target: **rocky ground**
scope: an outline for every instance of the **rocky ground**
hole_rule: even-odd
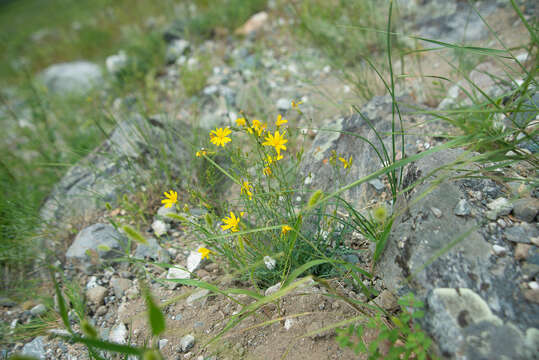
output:
[[[356,158],[349,175],[352,180],[364,177],[381,167],[372,148],[356,138],[311,129],[319,126],[359,133],[374,141],[376,136],[360,117],[342,109],[357,102],[352,86],[342,81],[343,73],[330,67],[319,49],[298,47],[287,37],[282,27],[284,18],[271,18],[261,21],[243,40],[206,42],[196,46],[168,31],[167,70],[156,78],[165,112],[149,117],[139,115],[131,97],[115,100],[115,113],[122,121],[107,141],[86,158],[71,168],[49,196],[41,211],[44,220],[67,233],[74,232],[67,244],[52,236],[45,237],[44,244],[57,251],[56,266],[62,268],[66,279],[80,285],[87,301],[86,312],[102,338],[119,343],[144,344],[150,336],[139,278],[151,279],[151,293],[164,307],[168,327],[158,344],[166,359],[280,359],[285,353],[287,359],[355,359],[359,356],[337,346],[334,330],[320,330],[335,323],[359,315],[356,308],[327,294],[327,290],[310,281],[284,297],[278,304],[269,303],[217,342],[205,346],[250,299],[243,295],[230,298],[192,287],[180,286],[166,280],[193,277],[227,288],[235,287],[255,290],[231,277],[217,258],[204,262],[196,251],[199,245],[187,230],[166,216],[167,209],[153,207],[153,221],[145,233],[149,245],[138,244],[131,256],[147,263],[107,262],[124,256],[125,236],[108,223],[122,218],[126,211],[113,202],[131,189],[141,189],[148,179],[140,176],[156,165],[158,157],[164,150],[173,165],[172,175],[179,176],[192,157],[183,136],[200,127],[205,130],[233,121],[241,111],[271,118],[278,112],[285,114],[307,135],[304,145],[307,150],[301,169],[305,185],[330,191],[337,183],[325,162],[333,150]],[[477,167],[470,160],[476,155],[463,149],[446,149],[408,165],[405,177],[410,182],[426,178],[395,207],[403,212],[393,226],[387,249],[375,270],[375,278],[365,282],[381,294],[372,299],[334,278],[331,283],[335,289],[353,299],[376,304],[390,312],[398,311],[397,297],[411,291],[428,305],[421,325],[435,341],[438,353],[447,358],[468,359],[539,359],[539,262],[538,193],[532,184],[520,181],[504,182],[483,178],[446,181],[423,197],[438,176],[456,176]],[[449,88],[444,97],[433,100],[420,80],[409,80],[398,89],[405,129],[413,129],[403,145],[409,157],[446,142],[445,135],[456,131],[448,125],[413,111],[414,107],[448,108],[465,98],[459,88]],[[409,31],[446,41],[463,39],[464,2],[433,2],[417,11],[410,0]],[[3,354],[19,352],[42,359],[88,359],[85,347],[51,336],[62,332],[60,320],[49,324],[49,331],[26,343],[12,344]],[[82,91],[102,81],[101,69],[86,61],[52,66],[42,74],[51,91]],[[523,34],[523,26],[502,2],[478,2],[487,19],[496,19],[495,30],[508,42]],[[49,305],[37,301],[19,305],[2,298],[0,319],[12,328],[53,311]],[[184,70],[197,70],[211,53],[223,55],[211,58],[211,72],[204,88],[196,97],[180,100],[178,90]],[[359,208],[390,198],[386,180],[380,177],[348,191],[344,196]],[[362,105],[361,111],[381,134],[391,128],[391,97],[378,95]],[[483,71],[496,72],[498,64],[484,61],[469,74],[488,93],[497,93],[512,85],[494,83]],[[489,171],[493,178],[534,179],[538,171],[528,164],[518,163]],[[348,260],[360,266],[370,265],[371,250],[362,239],[348,246],[360,251]],[[466,33],[471,41],[489,42],[488,30],[472,17]],[[427,54],[423,57],[427,72],[450,76],[446,62]],[[122,53],[106,59],[107,71],[114,75],[122,65]],[[463,234],[467,235],[447,253],[438,252]],[[291,110],[291,100],[302,100],[301,116]],[[164,269],[150,262],[169,262],[179,268]],[[442,173],[424,177],[441,165],[448,165]],[[532,2],[524,8],[532,16],[538,10]],[[73,310],[69,318],[77,331],[77,315]],[[203,209],[191,209],[192,216],[204,216]],[[526,52],[519,53],[522,62],[530,61]],[[112,250],[106,252],[98,246],[105,244]],[[112,202],[112,209],[105,209],[105,202]],[[375,331],[363,338],[368,342]],[[279,287],[266,289],[267,295]],[[404,281],[413,274],[413,281]]]

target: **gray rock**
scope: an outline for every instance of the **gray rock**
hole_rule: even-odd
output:
[[[22,350],[22,355],[34,357],[37,359],[42,360],[46,359],[46,356],[44,346],[44,341],[45,337],[43,336],[38,336],[33,340],[29,343],[25,344]]]
[[[371,184],[377,191],[381,191],[385,189],[385,186],[383,182],[378,179],[374,179],[370,181],[369,180],[369,184]]]
[[[496,218],[500,216],[502,216],[510,214],[513,208],[513,205],[508,199],[501,197],[487,204],[487,206],[493,213],[495,217]]]
[[[204,289],[202,289],[197,291],[192,294],[186,299],[186,303],[189,305],[193,305],[201,300],[205,300],[210,293],[210,290]]]
[[[175,206],[168,207],[168,208],[164,205],[158,209],[157,214],[157,218],[161,220],[169,223],[173,221],[173,219],[167,215],[170,214],[177,214],[177,212]]]
[[[100,67],[93,63],[85,61],[78,61],[76,62],[63,63],[51,65],[42,72],[40,77],[47,87],[51,92],[63,95],[76,94],[83,94],[88,92],[94,87],[102,82],[102,73]]]
[[[488,34],[488,29],[485,24],[468,3],[459,1],[431,0],[418,1],[412,0],[399,0],[398,2],[404,21],[404,31],[407,33],[412,33],[425,38],[452,43],[459,43],[484,39]],[[486,16],[491,13],[496,9],[496,3],[492,1],[488,2],[474,3],[481,15]],[[426,42],[422,42],[422,46],[432,47],[436,45]]]
[[[528,222],[532,222],[535,218],[539,212],[539,199],[535,198],[527,197],[529,198],[524,198],[516,200],[513,204],[513,213],[515,217],[524,221]]]
[[[536,224],[521,223],[505,229],[504,234],[506,239],[512,242],[518,243],[531,244],[533,239],[531,239],[539,236],[539,231]]]
[[[167,234],[168,231],[170,226],[165,222],[161,220],[157,219],[156,221],[155,219],[151,225],[152,229],[157,237],[160,237]]]
[[[399,305],[398,304],[398,299],[391,292],[387,290],[383,290],[378,297],[377,297],[373,300],[375,304],[388,311],[397,309]]]
[[[287,110],[291,108],[291,102],[289,99],[283,98],[279,98],[276,104],[277,109],[280,110]]]
[[[39,316],[43,315],[47,312],[47,308],[46,307],[44,304],[38,304],[31,309],[30,312],[33,316]]]
[[[112,133],[111,137],[84,159],[68,170],[60,182],[56,185],[42,207],[40,215],[44,221],[60,227],[70,223],[72,219],[86,218],[105,208],[106,201],[114,206],[121,195],[135,191],[147,182],[147,177],[151,174],[148,169],[159,169],[157,162],[164,157],[161,151],[165,151],[171,176],[178,176],[181,172],[181,164],[188,160],[190,151],[182,140],[182,135],[191,132],[188,126],[180,122],[158,116],[147,119],[137,115],[120,123]]]
[[[357,114],[336,120],[326,127],[336,131],[319,131],[316,136],[311,147],[305,154],[300,165],[301,180],[311,174],[316,174],[309,186],[313,189],[320,189],[325,192],[332,192],[356,179],[361,179],[380,169],[382,165],[376,153],[383,153],[382,147],[376,133],[381,134],[385,147],[391,149],[391,136],[386,134],[391,133],[392,123],[392,100],[388,95],[381,97],[375,97],[361,108],[361,115]],[[345,192],[341,195],[355,207],[363,206],[371,199],[379,196],[378,192],[373,186],[366,182]],[[353,157],[353,164],[344,178],[327,161],[332,155],[332,151],[346,158]],[[402,105],[400,109],[403,119],[404,127],[416,120],[406,106]],[[376,148],[375,150],[365,141],[357,137],[344,134],[348,132],[361,135],[371,142]],[[406,137],[405,142],[411,146],[415,146],[415,140],[411,137]],[[401,148],[401,140],[397,136],[396,143],[397,150]],[[397,123],[395,131],[400,131]],[[372,129],[369,123],[373,126],[376,132]]]
[[[119,299],[124,295],[125,291],[132,287],[133,286],[133,282],[131,280],[123,278],[112,278],[110,282],[110,284],[112,287],[114,291],[115,296]]]
[[[93,265],[90,261],[87,251],[94,251],[103,259],[108,259],[122,257],[123,253],[121,252],[122,248],[126,246],[127,240],[124,235],[120,234],[113,226],[105,224],[98,223],[85,228],[79,232],[74,241],[68,249],[66,253],[66,260],[76,265],[81,267],[83,271],[88,272]],[[105,250],[99,247],[104,245],[111,250]]]
[[[180,340],[179,349],[180,352],[186,352],[192,348],[194,348],[193,347],[195,343],[195,339],[193,335],[189,334],[187,335],[186,335]]]
[[[280,282],[272,286],[267,288],[264,294],[265,296],[269,296],[269,295],[273,294],[279,290],[280,290],[281,286],[281,284]]]
[[[111,329],[109,336],[109,341],[120,344],[126,344],[127,342],[127,337],[128,333],[127,329],[124,324],[120,322]]]
[[[166,263],[170,262],[170,257],[167,251],[161,247],[155,238],[147,238],[147,244],[138,243],[135,252],[134,257],[137,259],[149,259],[154,260],[160,262],[164,262]]]
[[[528,355],[539,343],[531,344],[526,343],[526,336],[516,327],[510,323],[505,324],[500,318],[494,315],[487,304],[478,294],[467,288],[436,288],[428,295],[428,305],[430,310],[424,321],[426,328],[430,330],[438,341],[438,345],[443,355],[448,356],[454,354],[456,359],[529,359]]]
[[[514,258],[509,256],[494,257],[493,247],[485,239],[484,233],[488,233],[488,223],[481,218],[456,216],[453,211],[459,199],[466,196],[465,180],[443,182],[432,191],[425,193],[433,183],[427,179],[411,193],[397,201],[397,209],[407,208],[395,221],[384,252],[376,268],[377,276],[383,279],[388,290],[400,295],[413,291],[422,302],[437,288],[461,289],[466,288],[486,300],[487,313],[499,317],[502,328],[495,328],[484,334],[483,320],[477,320],[477,326],[462,329],[451,325],[447,320],[429,321],[427,331],[441,347],[444,356],[462,359],[487,358],[493,354],[478,357],[473,347],[473,338],[481,339],[486,334],[498,336],[503,331],[510,331],[513,337],[508,337],[505,353],[519,353],[518,347],[523,344],[523,335],[529,328],[537,328],[537,321],[532,319],[539,319],[539,306],[525,299],[525,295],[521,288],[515,285],[522,281],[520,266]],[[418,174],[428,174],[444,164],[451,163],[464,154],[460,150],[444,150],[422,159],[406,170],[405,179],[416,178]],[[438,308],[430,306],[426,309],[426,319],[442,315]],[[436,207],[445,215],[441,218],[426,216],[432,207]],[[449,246],[448,250],[441,255],[439,251]],[[407,239],[399,248],[399,241],[403,238]]]
[[[92,303],[96,305],[102,305],[104,301],[105,296],[107,292],[107,288],[100,286],[96,286],[91,288],[86,291],[86,296],[90,303]]]
[[[191,272],[194,272],[200,268],[204,260],[202,259],[202,255],[200,252],[196,251],[191,251],[187,259],[187,270]]]
[[[168,46],[166,52],[166,59],[168,63],[172,63],[176,61],[180,56],[184,55],[189,48],[190,47],[190,43],[186,40],[182,39],[176,39],[171,42]]]
[[[430,209],[434,215],[435,216],[438,218],[441,218],[443,214],[442,213],[440,209],[439,211],[439,209],[435,207],[431,207],[431,209]]]
[[[169,341],[168,339],[160,339],[158,343],[158,346],[160,350],[163,350],[165,348]]]
[[[471,212],[471,208],[467,201],[465,199],[461,199],[457,204],[454,209],[454,214],[460,216],[465,216],[470,214]]]
[[[191,275],[188,271],[181,269],[173,267],[169,268],[166,277],[168,279],[188,279],[192,276]]]

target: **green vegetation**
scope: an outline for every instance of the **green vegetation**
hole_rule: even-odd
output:
[[[328,288],[331,295],[356,305],[356,301],[335,293],[325,280],[336,276],[371,297],[377,293],[363,284],[362,280],[372,278],[372,268],[382,254],[396,217],[404,210],[396,207],[398,197],[418,183],[403,185],[403,166],[454,145],[481,152],[469,160],[488,167],[472,172],[468,176],[488,176],[491,169],[523,161],[537,169],[538,159],[525,147],[537,147],[538,126],[530,126],[529,112],[537,111],[536,106],[525,104],[537,88],[537,37],[534,25],[527,22],[514,2],[512,6],[530,31],[529,53],[533,56],[531,70],[521,64],[507,72],[510,85],[502,94],[489,94],[465,75],[471,65],[465,62],[468,51],[500,62],[515,58],[512,49],[501,43],[502,49],[471,47],[435,42],[440,47],[432,51],[453,51],[459,60],[454,72],[464,77],[471,90],[464,88],[467,99],[446,110],[417,110],[417,114],[428,114],[457,127],[447,143],[415,155],[404,157],[404,139],[410,129],[402,129],[396,88],[400,80],[393,68],[394,58],[405,59],[400,37],[394,34],[391,4],[388,13],[373,11],[374,2],[323,1],[309,0],[291,8],[301,27],[293,32],[299,40],[321,47],[354,85],[364,99],[382,90],[393,98],[391,146],[387,148],[377,134],[379,169],[361,180],[347,177],[354,160],[336,152],[329,162],[345,184],[328,193],[307,189],[298,172],[303,153],[300,128],[278,115],[275,121],[263,122],[242,114],[231,129],[219,127],[208,134],[195,134],[193,143],[203,146],[192,160],[198,183],[173,179],[149,185],[149,196],[143,192],[118,199],[128,214],[122,227],[132,240],[144,243],[145,237],[133,228],[148,222],[147,210],[156,206],[158,195],[176,184],[186,189],[185,204],[198,204],[206,210],[202,216],[193,216],[169,194],[167,201],[182,215],[170,215],[195,232],[205,247],[198,250],[205,256],[221,258],[233,275],[251,285],[253,290],[227,289],[196,279],[170,279],[166,281],[203,288],[222,295],[243,294],[255,300],[229,318],[215,341],[270,302],[277,302],[311,279]],[[134,93],[142,113],[147,114],[162,110],[155,78],[164,65],[165,47],[160,30],[142,24],[150,17],[173,16],[174,2],[93,1],[73,2],[56,0],[50,14],[41,12],[40,1],[27,0],[1,4],[0,30],[28,23],[16,36],[3,38],[7,50],[0,59],[1,77],[14,84],[31,111],[32,125],[14,127],[11,136],[0,144],[0,193],[8,195],[0,198],[0,263],[4,269],[2,288],[13,290],[15,283],[21,284],[26,271],[36,258],[36,238],[41,236],[38,212],[44,198],[66,168],[93,150],[118,122],[110,113],[115,98]],[[430,342],[413,319],[422,318],[421,305],[413,296],[400,299],[401,311],[396,317],[376,307],[367,324],[353,324],[339,332],[338,341],[343,346],[368,354],[369,358],[431,358]],[[129,64],[117,76],[106,79],[111,91],[106,95],[98,91],[81,97],[60,98],[46,92],[31,77],[49,63],[84,58],[98,61],[122,49],[128,54]],[[147,288],[144,292],[152,335],[150,346],[137,347],[101,341],[87,317],[81,290],[63,279],[64,292],[75,312],[84,337],[72,330],[67,302],[53,274],[60,317],[70,335],[65,338],[86,345],[91,358],[101,359],[100,351],[142,356],[146,359],[161,359],[156,339],[166,329],[163,314]],[[177,22],[173,32],[184,32],[193,42],[210,37],[221,27],[231,32],[253,13],[265,8],[266,1],[223,0],[218,3],[194,0],[200,11]],[[341,197],[345,191],[380,176],[388,180],[392,201],[367,210],[357,210]],[[344,239],[352,233],[362,234],[375,248],[370,271],[345,261]],[[181,67],[183,95],[194,98],[204,88],[212,64],[200,55],[198,68]],[[1,122],[21,122],[19,108],[9,95],[0,95],[7,113]],[[38,47],[28,38],[45,27],[37,15],[57,24],[57,28],[45,33]],[[379,338],[367,346],[360,339],[365,328],[378,328]],[[54,319],[46,318],[15,331],[32,333]],[[262,290],[280,281],[280,290],[263,297]],[[379,88],[373,90],[362,74],[368,70]],[[381,340],[388,340],[391,346],[387,355],[380,350]],[[218,190],[224,180],[233,185],[226,194]],[[442,89],[453,82],[440,76],[436,80]],[[407,50],[407,55],[417,55],[425,49]],[[14,13],[27,14],[28,18],[8,16]],[[152,264],[167,269],[174,264]],[[133,261],[127,248],[125,261]],[[27,58],[13,66],[13,59]],[[159,19],[163,25],[172,19]],[[363,18],[364,13],[377,15]]]

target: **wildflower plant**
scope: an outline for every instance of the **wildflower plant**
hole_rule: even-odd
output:
[[[242,113],[231,128],[218,128],[209,132],[207,149],[197,151],[198,161],[206,161],[235,184],[226,195],[230,201],[221,208],[209,212],[202,221],[186,221],[199,234],[199,239],[214,256],[223,258],[236,271],[259,287],[265,287],[286,279],[291,272],[312,261],[323,259],[328,262],[311,267],[308,272],[317,275],[327,275],[334,270],[329,259],[340,259],[335,253],[343,242],[337,239],[344,226],[336,221],[319,221],[326,218],[326,207],[334,205],[315,206],[307,211],[296,198],[300,194],[304,194],[303,186],[298,186],[299,172],[302,151],[295,140],[301,136],[298,129],[290,125],[287,119],[279,115],[272,121],[252,119]],[[323,196],[323,192],[315,192],[311,198],[315,203]],[[217,155],[229,161],[226,166],[217,161]],[[348,156],[347,165],[352,166],[352,160]]]

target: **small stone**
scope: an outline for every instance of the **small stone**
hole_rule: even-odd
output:
[[[94,287],[87,290],[86,295],[86,296],[90,303],[92,303],[96,305],[102,305],[104,301],[104,300],[107,290],[105,287],[99,285]]]
[[[291,102],[289,99],[283,98],[279,98],[276,104],[278,110],[287,110],[291,108]]]
[[[93,287],[95,287],[99,285],[97,282],[97,277],[95,276],[91,276],[89,279],[89,280],[86,285],[86,288],[89,289]]]
[[[22,355],[33,357],[40,360],[46,358],[46,356],[44,346],[44,341],[45,337],[43,336],[38,336],[33,340],[29,343],[25,344],[22,350]]]
[[[158,343],[159,349],[162,350],[165,348],[169,341],[168,339],[160,339]]]
[[[169,230],[169,226],[168,224],[161,220],[155,220],[152,224],[151,226],[153,230],[155,235],[158,237],[165,235],[168,231]]]
[[[398,306],[398,301],[396,297],[389,291],[387,290],[383,290],[378,297],[374,299],[374,303],[386,310],[392,310],[397,308]]]
[[[180,352],[186,352],[193,347],[195,343],[195,339],[193,335],[189,334],[181,338],[179,348]]]
[[[119,299],[123,296],[125,291],[131,287],[132,287],[132,281],[128,279],[122,278],[114,278],[109,282],[112,287],[114,291],[115,296]]]
[[[47,311],[47,310],[44,304],[38,304],[31,309],[30,312],[33,316],[40,316],[46,313]]]
[[[294,325],[295,321],[294,319],[288,318],[290,319],[286,319],[284,325],[285,330],[288,330]]]
[[[193,305],[196,302],[204,298],[204,299],[210,294],[210,290],[204,289],[200,289],[202,290],[197,291],[192,294],[186,299],[186,303],[189,305]]]
[[[126,295],[128,299],[133,300],[137,298],[139,294],[139,292],[137,288],[135,287],[131,287],[125,291],[125,295]]]
[[[513,208],[513,204],[507,199],[503,197],[501,197],[487,204],[487,207],[496,214],[496,218],[500,216],[502,216],[510,214],[510,213]]]
[[[268,296],[278,291],[281,287],[281,283],[280,282],[266,289],[265,294],[265,296]]]
[[[252,33],[256,33],[257,31],[261,30],[265,23],[268,21],[269,17],[268,13],[264,11],[253,14],[240,28],[238,28],[235,32],[236,35],[248,35]]]
[[[98,316],[102,316],[106,314],[107,312],[107,307],[103,305],[101,307],[100,305],[96,311],[96,315]]]
[[[156,260],[160,262],[166,262],[166,263],[170,261],[170,257],[168,251],[160,246],[158,242],[155,238],[152,237],[147,239],[147,244],[139,243],[135,251],[134,257],[138,259],[151,259]]]
[[[494,253],[498,256],[504,256],[506,254],[507,250],[505,247],[497,245],[493,245],[493,249]]]
[[[535,290],[539,290],[539,283],[535,281],[531,281],[533,282],[529,282],[528,285],[531,288],[529,289]]]
[[[160,207],[157,212],[157,216],[162,220],[166,222],[172,222],[173,220],[172,218],[167,215],[170,214],[177,214],[175,206],[167,207],[164,205]]]
[[[524,260],[528,257],[528,253],[531,248],[531,245],[529,244],[517,243],[517,244],[514,251],[514,257],[516,261]]]
[[[528,289],[523,292],[524,296],[528,301],[536,303],[539,303],[539,289]]]
[[[200,268],[203,261],[201,252],[195,251],[191,251],[187,259],[187,270],[190,272],[194,272],[198,270]]]
[[[532,243],[533,239],[539,236],[539,231],[536,226],[529,223],[521,223],[505,229],[504,234],[507,240],[517,243],[524,243],[528,244]]]
[[[128,334],[127,329],[123,323],[119,323],[111,329],[109,337],[109,341],[120,344],[126,344],[126,339]]]
[[[166,278],[169,279],[189,279],[191,276],[189,272],[185,270],[173,267],[171,268],[169,268],[167,274]]]
[[[465,199],[461,199],[457,204],[454,211],[454,214],[458,216],[465,216],[470,214],[471,213],[471,209],[469,204],[468,203]]]
[[[440,209],[433,207],[431,207],[431,210],[435,217],[437,218],[441,218],[442,216],[442,211]]]
[[[538,214],[539,210],[539,199],[533,198],[523,198],[515,201],[513,205],[513,213],[515,217],[521,220],[528,222],[532,222]]]
[[[385,189],[385,187],[384,183],[377,178],[367,182],[375,188],[375,190],[379,192]]]

